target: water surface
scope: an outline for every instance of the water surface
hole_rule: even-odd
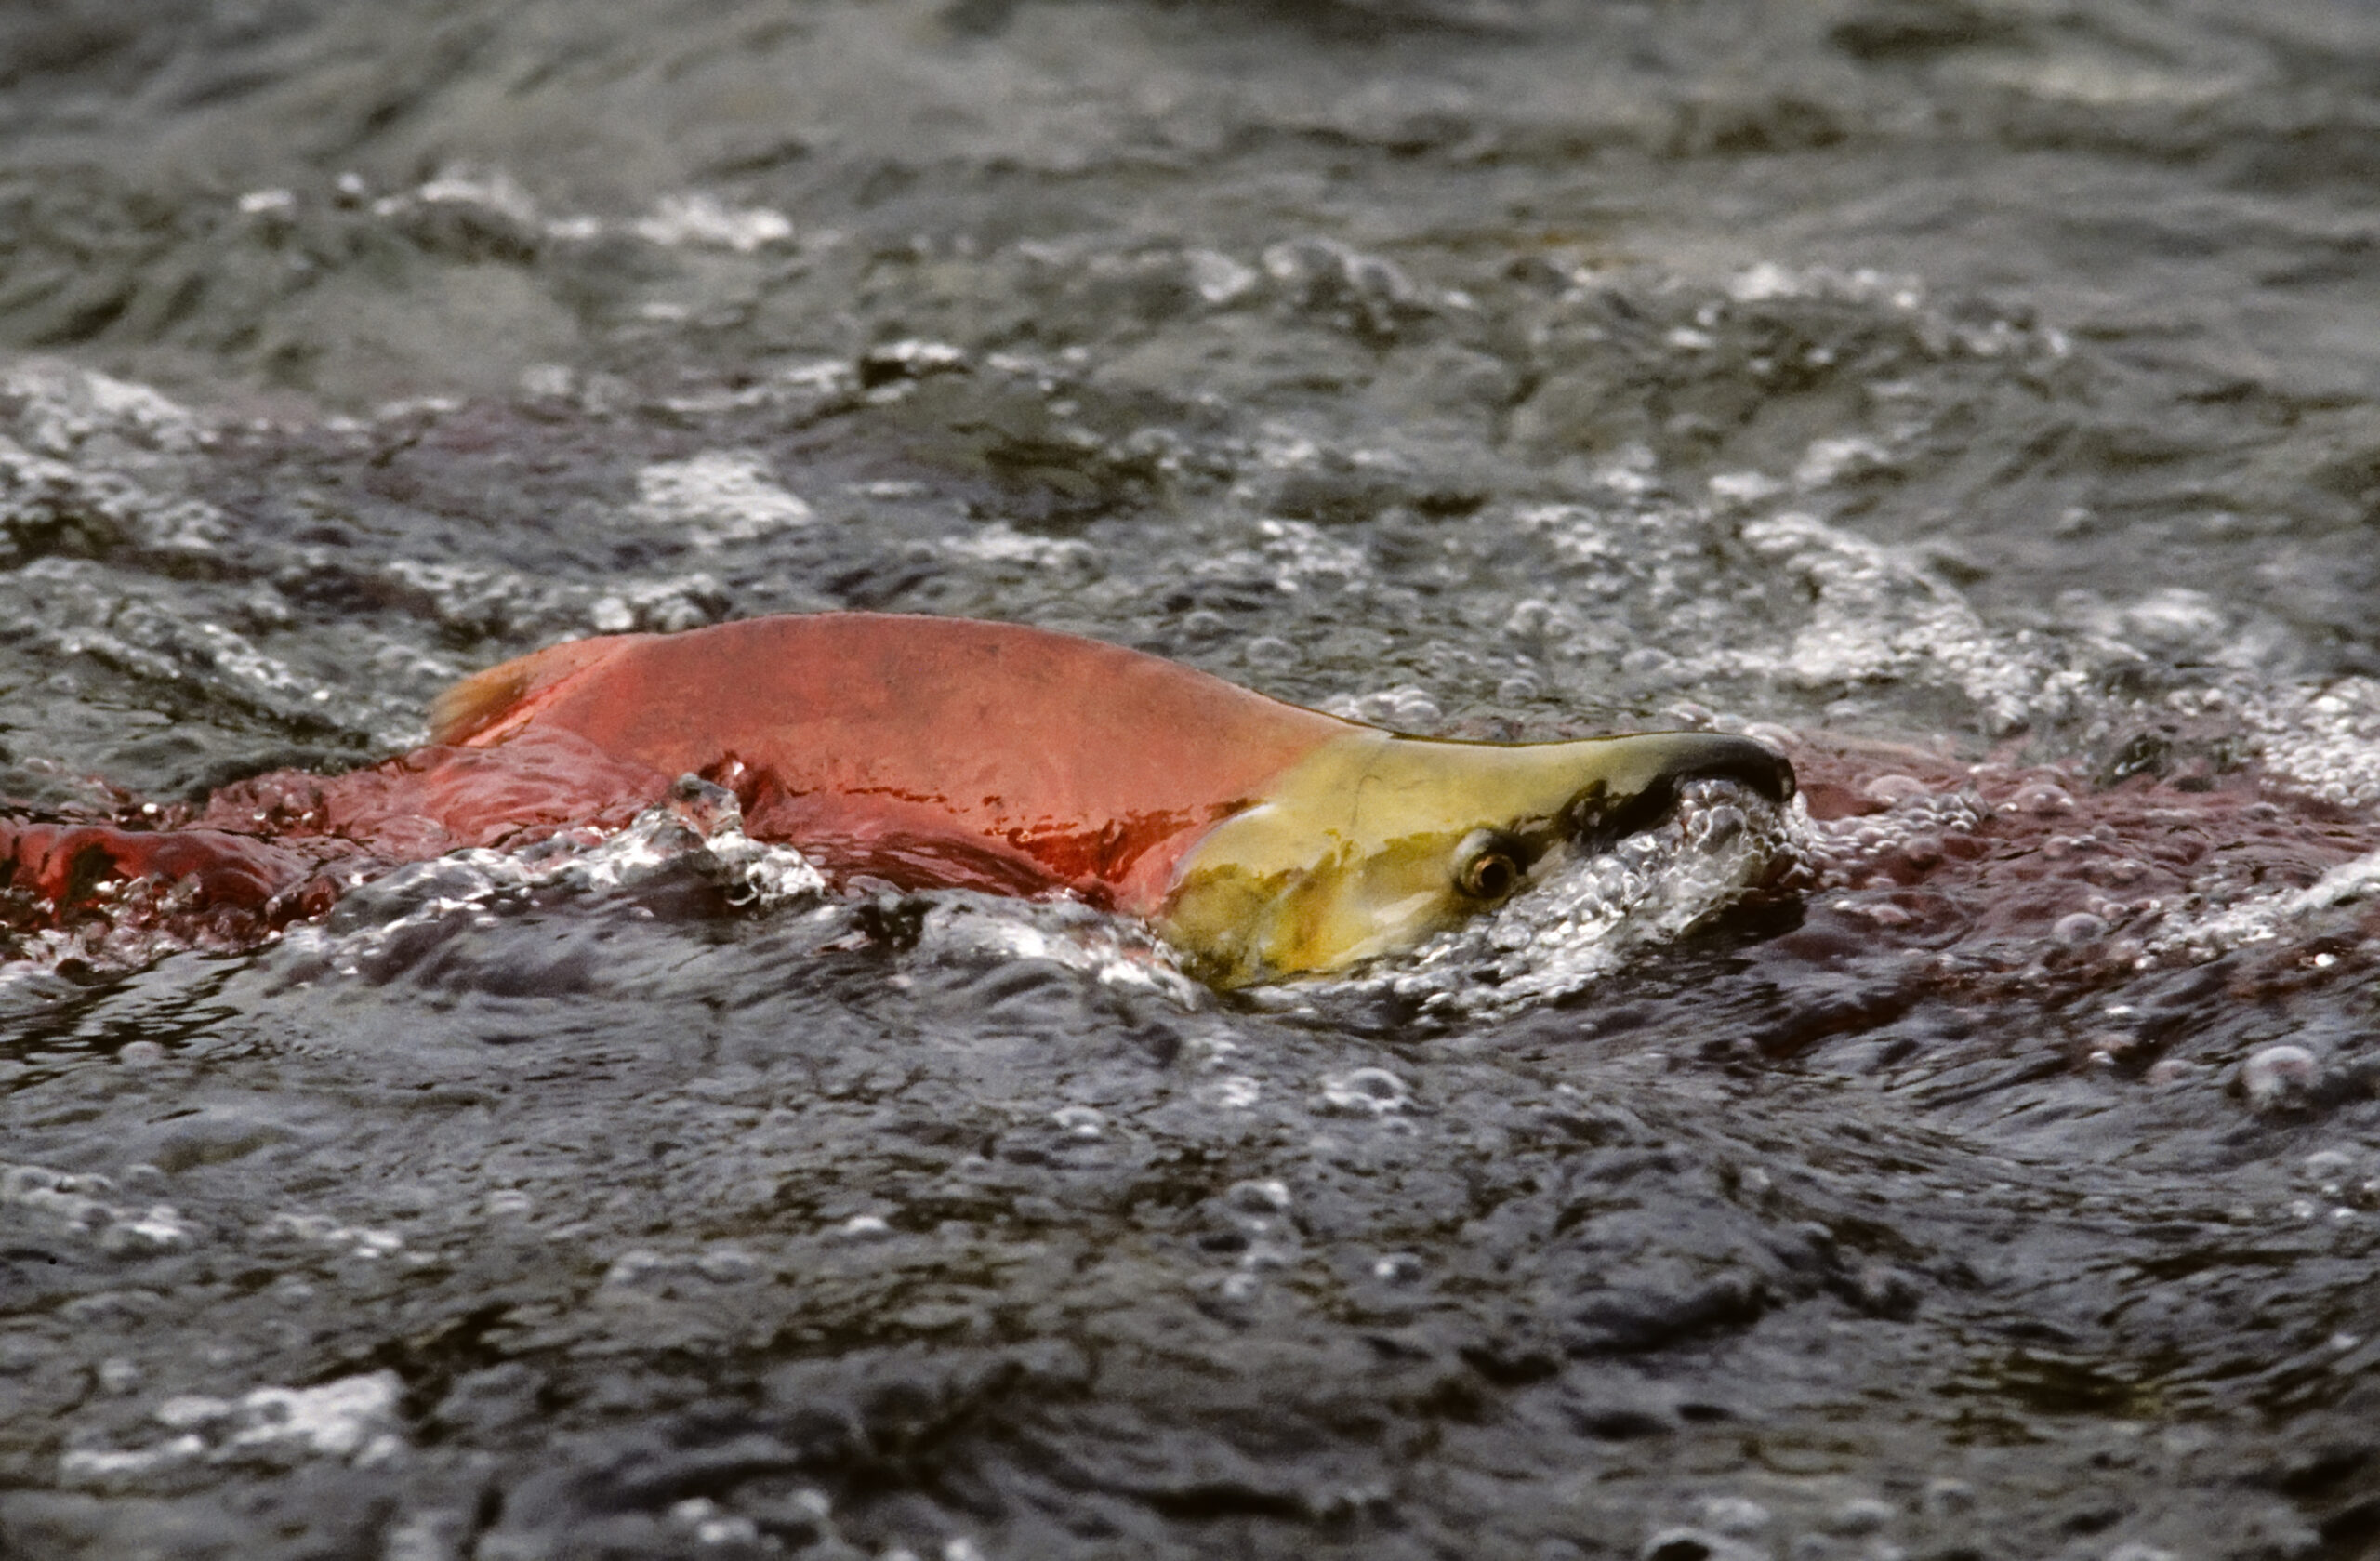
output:
[[[427,699],[456,676],[566,636],[841,607],[981,615],[1095,635],[1403,731],[1500,738],[1711,725],[1789,745],[1807,783],[1794,893],[1603,943],[1580,899],[1342,985],[1215,998],[1136,928],[1070,906],[819,893],[791,859],[683,831],[406,868],[260,950],[14,926],[0,986],[0,1550],[30,1556],[967,1556],[2355,1557],[2380,1538],[2376,866],[2380,839],[2380,311],[2373,304],[2373,18],[2347,5],[1597,5],[1514,0],[1233,4],[289,4],[27,8],[0,20],[0,787],[21,812],[172,801],[279,765],[350,769],[422,740]]]

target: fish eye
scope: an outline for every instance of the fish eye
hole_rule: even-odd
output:
[[[1454,885],[1467,897],[1485,902],[1501,901],[1517,888],[1524,875],[1524,849],[1519,841],[1501,831],[1481,828],[1467,835],[1456,850]]]

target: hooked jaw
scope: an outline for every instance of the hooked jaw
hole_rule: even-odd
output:
[[[1183,855],[1156,921],[1203,978],[1225,987],[1289,975],[1331,972],[1403,950],[1510,897],[1544,864],[1595,851],[1668,818],[1688,781],[1730,779],[1781,806],[1795,790],[1789,762],[1748,738],[1704,733],[1657,733],[1562,743],[1499,745],[1442,741],[1351,728],[1273,780],[1259,801],[1216,825]]]
[[[1795,776],[1790,762],[1778,753],[1750,738],[1708,733],[1656,733],[1549,746],[1599,749],[1599,772],[1571,804],[1572,838],[1588,850],[1601,850],[1612,841],[1657,824],[1674,809],[1682,787],[1694,780],[1726,780],[1740,783],[1780,808],[1795,795]]]

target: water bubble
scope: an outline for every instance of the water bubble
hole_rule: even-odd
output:
[[[157,1166],[148,1162],[136,1162],[123,1167],[115,1180],[128,1192],[152,1194],[161,1191],[168,1184],[169,1179],[166,1172]]]
[[[1699,1516],[1702,1525],[1721,1534],[1742,1536],[1755,1533],[1767,1526],[1772,1515],[1767,1508],[1756,1501],[1740,1496],[1718,1496],[1706,1499],[1699,1504]]]
[[[2018,787],[2002,805],[2003,811],[2043,816],[2071,811],[2075,805],[2070,795],[2062,787],[2052,783],[2036,781]]]
[[[1887,1263],[1872,1263],[1863,1266],[1854,1277],[1852,1299],[1859,1309],[1871,1315],[1904,1321],[1917,1311],[1922,1301],[1917,1287],[1909,1276]]]
[[[127,1215],[110,1224],[99,1234],[100,1248],[112,1255],[136,1255],[180,1250],[194,1244],[196,1232],[171,1206],[158,1204],[138,1217]]]
[[[1930,787],[1914,776],[1896,773],[1877,775],[1861,787],[1861,795],[1871,800],[1889,805],[1896,805],[1930,794]]]
[[[2060,918],[2052,927],[2052,935],[2056,941],[2068,946],[2080,946],[2097,942],[2108,933],[2108,923],[2099,916],[2087,912],[2075,912]]]
[[[1230,1110],[1243,1110],[1252,1107],[1261,1097],[1261,1081],[1248,1075],[1231,1075],[1203,1089],[1201,1093],[1209,1102],[1221,1108]]]
[[[776,530],[807,525],[815,518],[809,504],[779,485],[768,459],[752,452],[705,450],[685,460],[651,464],[637,472],[638,502],[630,512],[645,523],[681,531],[699,547],[709,548],[730,541],[747,541]]]
[[[2351,1171],[2355,1163],[2352,1157],[2339,1150],[2328,1149],[2308,1154],[2302,1163],[2302,1169],[2307,1178],[2319,1184],[2335,1183]]]
[[[1225,1192],[1225,1201],[1234,1209],[1243,1213],[1260,1215],[1282,1212],[1289,1207],[1291,1197],[1286,1184],[1278,1179],[1243,1180],[1234,1184]]]
[[[2249,1057],[2241,1070],[2240,1086],[2252,1108],[2260,1111],[2281,1108],[2303,1102],[2320,1078],[2320,1065],[2314,1054],[2304,1047],[2284,1043],[2265,1047]]]
[[[1368,983],[1419,1000],[1436,1012],[1503,1013],[1579,989],[1614,970],[1640,946],[1680,937],[1739,899],[1804,849],[1799,819],[1730,781],[1693,781],[1680,787],[1676,811],[1662,823],[1620,840],[1602,852],[1559,864],[1500,907],[1429,942],[1394,971]]]
[[[924,378],[930,375],[965,372],[970,364],[965,350],[946,343],[915,339],[904,339],[872,346],[859,357],[859,376],[862,386],[874,390],[893,382]]]
[[[1325,1076],[1321,1081],[1326,1105],[1333,1113],[1357,1115],[1382,1115],[1404,1110],[1410,1101],[1409,1087],[1403,1078],[1386,1068],[1365,1065],[1342,1074]]]
[[[1368,724],[1401,731],[1426,731],[1443,721],[1443,713],[1435,700],[1419,686],[1408,685],[1365,695],[1337,697],[1326,702],[1329,712]]]
[[[753,1544],[760,1539],[759,1527],[750,1517],[725,1513],[713,1500],[704,1497],[693,1497],[675,1502],[668,1511],[672,1522],[694,1530],[696,1541],[704,1544]]]
[[[646,1250],[638,1249],[624,1253],[608,1267],[603,1279],[604,1285],[626,1287],[637,1285],[648,1277],[671,1266],[669,1260],[661,1254]]]
[[[1262,670],[1283,670],[1295,666],[1300,658],[1296,648],[1285,640],[1273,636],[1258,636],[1250,640],[1241,649],[1242,660],[1251,668]]]
[[[714,197],[698,192],[662,196],[648,215],[632,224],[637,235],[656,245],[711,247],[747,255],[767,245],[784,243],[793,237],[793,225],[783,214],[765,207],[731,208]]]
[[[575,387],[575,377],[572,369],[563,364],[541,363],[524,367],[518,376],[517,384],[522,394],[534,400],[557,401],[568,397]]]
[[[1681,1527],[1655,1531],[1640,1551],[1640,1561],[1765,1561],[1766,1551],[1710,1530]]]
[[[1749,825],[1748,815],[1741,809],[1725,803],[1696,811],[1686,821],[1686,843],[1694,851],[1708,855],[1723,852],[1734,844]]]
[[[1105,1120],[1102,1114],[1093,1108],[1082,1105],[1068,1105],[1051,1114],[1051,1120],[1069,1137],[1087,1140],[1095,1140],[1103,1137],[1105,1130]]]
[[[68,1485],[104,1486],[199,1456],[206,1450],[204,1439],[195,1435],[186,1435],[149,1448],[126,1450],[74,1448],[60,1458],[59,1472],[61,1482]]]
[[[1258,284],[1259,273],[1233,258],[1210,249],[1197,248],[1184,252],[1191,282],[1200,298],[1210,306],[1223,307],[1241,298]]]
[[[1860,1497],[1845,1501],[1829,1515],[1826,1525],[1830,1531],[1844,1535],[1862,1535],[1875,1532],[1886,1527],[1896,1515],[1896,1510],[1891,1503],[1874,1497]]]
[[[717,1283],[739,1283],[760,1277],[766,1270],[759,1259],[742,1249],[730,1246],[720,1246],[706,1250],[695,1261],[695,1270],[706,1278]]]

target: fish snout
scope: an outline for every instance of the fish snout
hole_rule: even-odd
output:
[[[1593,851],[1662,822],[1676,808],[1683,787],[1698,779],[1736,782],[1780,807],[1792,800],[1797,787],[1792,767],[1785,757],[1753,739],[1718,733],[1655,733],[1606,739],[1610,748],[1601,773],[1572,800],[1563,817],[1564,831],[1578,846]]]

